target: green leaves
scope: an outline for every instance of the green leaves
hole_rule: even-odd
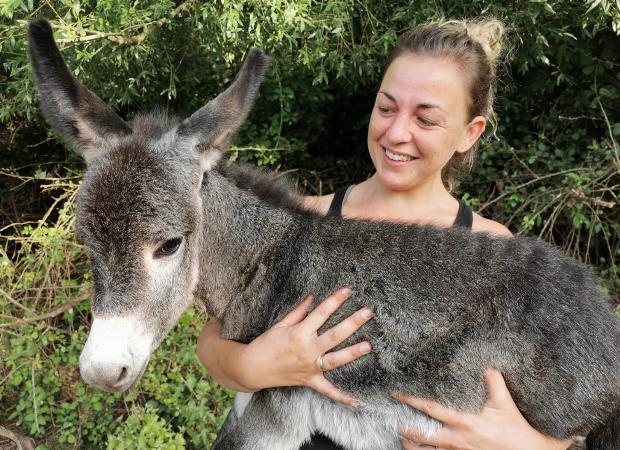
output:
[[[169,426],[163,419],[158,416],[156,411],[151,407],[147,405],[146,407],[132,407],[130,414],[124,422],[118,429],[116,435],[111,435],[107,445],[107,450],[146,450],[150,449],[173,450],[180,450],[185,449],[185,441],[182,434],[172,431]]]
[[[33,8],[33,0],[21,1],[23,0],[0,0],[0,17],[4,16],[9,19],[12,19],[15,13],[20,12],[24,13],[28,13],[32,12]]]

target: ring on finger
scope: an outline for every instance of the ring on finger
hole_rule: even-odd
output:
[[[325,372],[326,370],[324,366],[323,357],[322,355],[317,358],[316,363],[318,367],[321,372]]]

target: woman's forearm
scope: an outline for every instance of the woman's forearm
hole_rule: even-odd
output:
[[[226,388],[241,392],[253,392],[257,389],[252,389],[246,386],[242,381],[244,354],[245,349],[248,345],[225,339],[220,337],[220,324],[214,320],[209,320],[203,329],[198,339],[197,348],[197,355],[202,365],[217,382]]]

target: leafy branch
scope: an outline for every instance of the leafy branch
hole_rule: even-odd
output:
[[[132,26],[117,32],[104,32],[93,30],[87,31],[87,35],[68,38],[60,38],[56,40],[59,43],[65,43],[88,42],[102,39],[106,39],[122,46],[135,45],[141,44],[151,35],[157,30],[170,23],[177,17],[187,13],[195,2],[195,0],[187,0],[179,5],[170,13],[168,17],[164,17],[146,24],[142,24],[138,26]],[[139,27],[145,29],[141,32],[133,35],[127,35],[131,30]],[[27,26],[27,21],[21,20],[15,21],[23,26]]]

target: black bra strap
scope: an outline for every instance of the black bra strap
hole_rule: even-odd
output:
[[[347,192],[347,188],[343,188],[335,192],[327,214],[327,216],[331,216],[340,217],[342,216],[342,208],[343,202]]]
[[[471,209],[461,200],[459,203],[459,209],[457,215],[453,224],[454,227],[459,226],[468,229],[472,229],[473,219],[473,214]]]

